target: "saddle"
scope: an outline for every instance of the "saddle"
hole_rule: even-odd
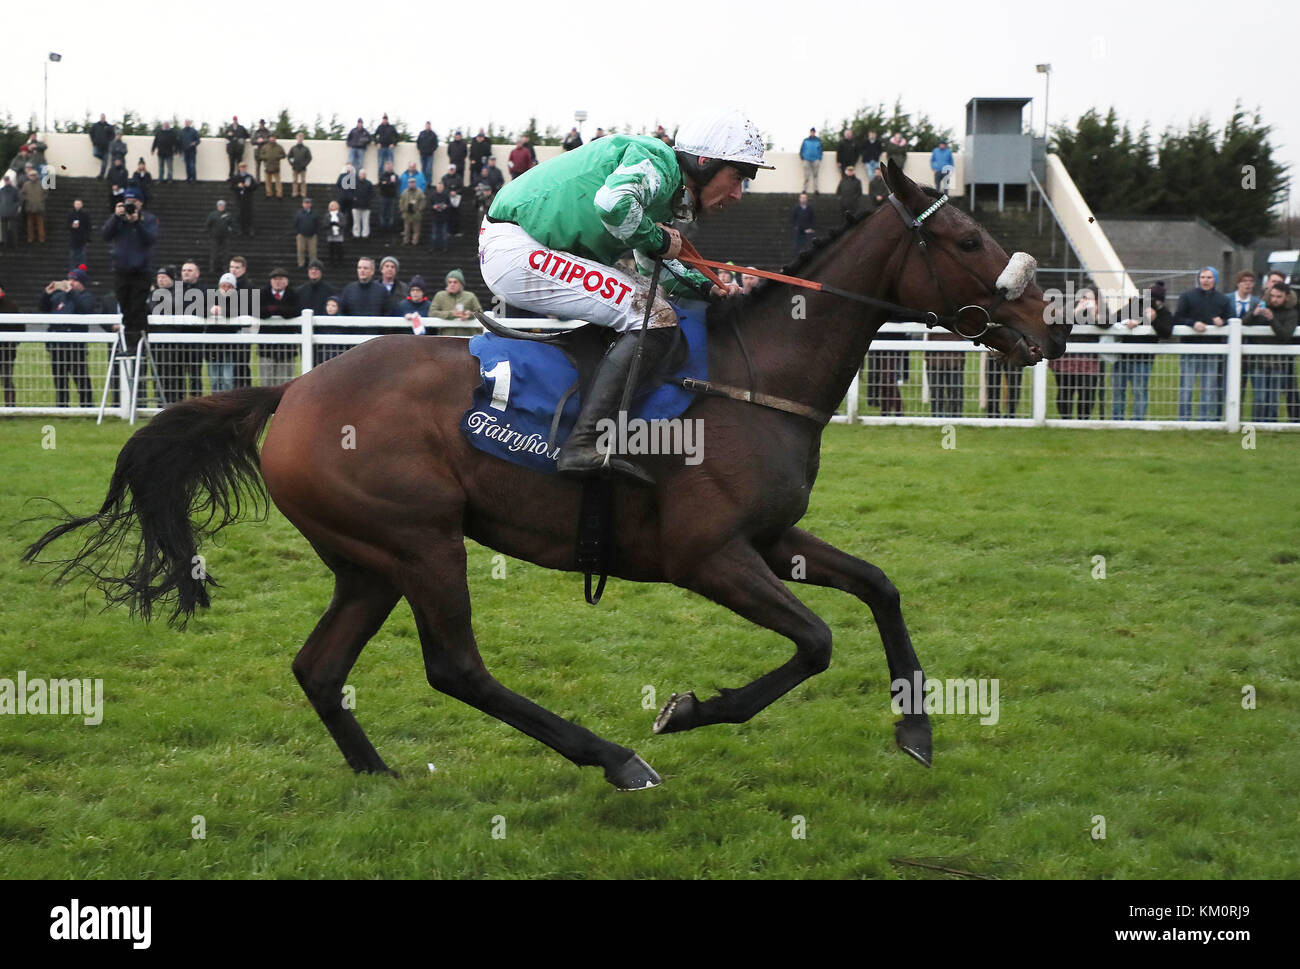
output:
[[[613,518],[613,493],[615,477],[609,473],[583,479],[579,520],[575,546],[575,568],[584,574],[584,593],[587,603],[594,605],[600,601],[609,574],[614,567]],[[619,334],[609,328],[588,324],[571,330],[543,334],[523,332],[506,326],[479,311],[475,316],[487,331],[501,338],[546,343],[563,353],[578,375],[556,401],[547,447],[555,444],[564,410],[574,394],[582,395],[586,392],[602,359]],[[638,388],[644,396],[686,363],[690,349],[679,326],[674,344],[655,372],[638,375]],[[598,578],[593,591],[593,576]]]

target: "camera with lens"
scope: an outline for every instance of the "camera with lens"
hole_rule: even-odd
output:
[[[124,213],[128,215],[137,213],[137,203],[133,200],[129,200],[124,203]]]

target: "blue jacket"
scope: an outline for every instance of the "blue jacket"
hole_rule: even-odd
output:
[[[180,145],[183,150],[187,151],[198,147],[201,140],[199,133],[193,126],[186,126],[181,129],[179,135]]]
[[[356,279],[345,286],[340,298],[340,315],[351,316],[391,316],[389,293],[376,275],[365,285]]]
[[[412,177],[410,171],[404,171],[400,177],[400,191],[405,192]],[[419,190],[424,191],[427,187],[424,175],[420,172],[416,172],[414,176],[414,180]]]
[[[823,156],[822,142],[818,137],[810,135],[803,140],[800,150],[800,158],[805,161],[820,161]]]
[[[944,148],[936,147],[932,152],[930,158],[930,166],[933,172],[943,172],[947,166],[950,170],[954,165],[954,158],[953,153],[950,148]]]
[[[68,291],[59,291],[48,293],[42,291],[38,303],[39,312],[58,314],[94,314],[99,312],[99,300],[90,292],[84,289],[80,292]],[[48,328],[49,332],[81,332],[83,327],[73,324],[50,324]],[[48,343],[46,347],[52,349],[60,345],[56,343]]]
[[[112,243],[112,250],[114,269],[120,271],[135,271],[152,272],[154,267],[153,248],[160,236],[159,220],[150,212],[141,212],[139,222],[129,222],[124,218],[111,214],[101,229],[101,238]]]

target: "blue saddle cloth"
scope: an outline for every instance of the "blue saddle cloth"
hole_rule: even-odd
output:
[[[565,402],[552,444],[548,445],[557,404],[578,378],[577,371],[563,351],[550,344],[499,337],[489,332],[471,338],[468,349],[480,362],[481,382],[474,392],[471,406],[460,422],[461,431],[472,446],[516,465],[554,474],[561,446],[575,425],[581,404],[576,391]],[[704,320],[707,303],[677,304],[680,328],[690,350],[684,364],[672,373],[672,378],[708,378],[707,334]],[[651,420],[676,418],[695,400],[696,395],[670,383],[647,385],[643,383],[632,399],[629,417]]]

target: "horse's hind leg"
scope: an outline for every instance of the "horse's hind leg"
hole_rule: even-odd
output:
[[[831,654],[830,628],[785,587],[750,544],[737,540],[698,564],[691,576],[676,583],[733,610],[744,618],[786,636],[794,642],[797,651],[785,664],[739,689],[723,689],[717,697],[701,702],[691,693],[673,696],[654,722],[655,733],[669,733],[715,723],[743,723],[804,680],[828,668]]]
[[[464,544],[460,536],[434,546],[408,573],[410,579],[403,590],[413,610],[420,635],[427,676],[432,688],[470,705],[510,725],[550,747],[579,766],[602,766],[608,781],[624,791],[657,787],[661,778],[631,749],[616,745],[560,717],[504,687],[489,673],[481,659],[472,629]]]
[[[293,661],[293,671],[304,691],[349,764],[355,771],[392,773],[373,747],[351,711],[342,705],[342,691],[349,673],[365,645],[383,624],[399,597],[398,593],[386,580],[343,563],[333,567],[336,577],[334,595],[329,607]]]
[[[932,766],[931,728],[928,716],[921,707],[922,692],[912,696],[918,681],[924,689],[924,676],[903,618],[898,590],[877,566],[848,554],[801,529],[791,527],[765,554],[765,559],[776,573],[802,583],[839,589],[857,597],[869,606],[882,639],[891,678],[891,691],[895,683],[904,683],[912,701],[909,711],[895,725],[896,740],[900,748],[925,766]]]

